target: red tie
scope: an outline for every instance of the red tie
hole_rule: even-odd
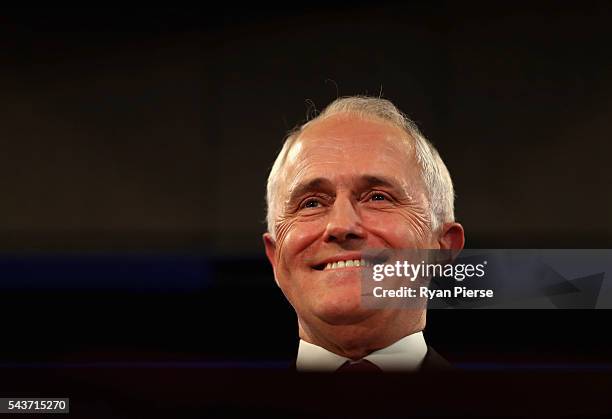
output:
[[[371,362],[365,359],[362,359],[358,361],[347,361],[335,371],[341,373],[348,372],[356,372],[360,373],[377,372],[383,372],[380,368]]]

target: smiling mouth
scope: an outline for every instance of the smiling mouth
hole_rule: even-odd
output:
[[[313,266],[313,269],[320,271],[325,271],[338,269],[351,268],[356,268],[372,266],[373,264],[377,264],[382,262],[382,260],[376,259],[354,259],[350,260],[340,260],[323,264]]]

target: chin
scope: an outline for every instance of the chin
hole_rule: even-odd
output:
[[[329,298],[323,301],[319,301],[313,311],[318,318],[326,323],[333,325],[347,325],[359,323],[371,316],[373,311],[362,308],[360,298],[356,298],[348,299],[344,298],[340,299],[333,299]]]

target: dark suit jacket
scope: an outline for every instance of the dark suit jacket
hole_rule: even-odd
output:
[[[432,347],[428,346],[428,350],[426,354],[420,369],[419,372],[441,372],[452,371],[456,369],[444,358],[435,351]]]

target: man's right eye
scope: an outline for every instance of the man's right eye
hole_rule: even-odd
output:
[[[319,200],[311,198],[311,199],[306,200],[303,206],[305,208],[317,208],[320,204]]]

